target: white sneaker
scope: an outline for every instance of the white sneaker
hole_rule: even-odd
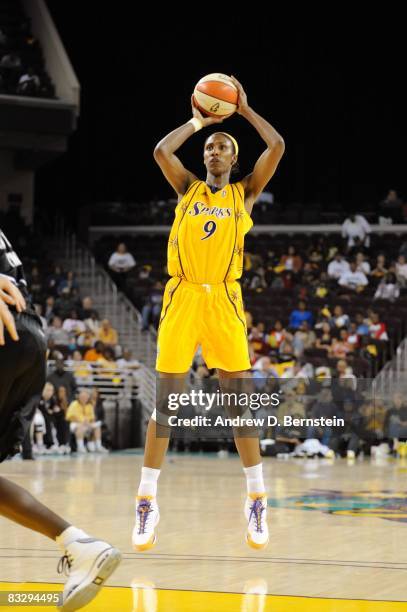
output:
[[[136,523],[133,530],[132,537],[132,543],[135,550],[139,552],[145,551],[150,549],[155,545],[156,541],[155,528],[159,521],[159,512],[156,498],[151,496],[140,496],[136,498]]]
[[[107,449],[101,445],[101,446],[96,445],[95,452],[105,454],[109,453],[108,449]]]
[[[91,441],[87,442],[87,447],[89,452],[95,452],[96,448],[95,443],[96,442]]]
[[[269,538],[268,528],[266,519],[267,509],[267,498],[265,494],[254,494],[256,493],[247,495],[247,497],[244,510],[245,516],[248,522],[248,526],[246,536],[246,540],[249,546],[256,549],[261,549],[267,546]]]
[[[104,541],[89,538],[76,540],[68,546],[58,565],[58,573],[64,572],[68,575],[63,594],[63,604],[61,608],[62,612],[72,612],[81,608],[90,602],[97,594],[102,586],[119,564],[121,560],[121,552]]]

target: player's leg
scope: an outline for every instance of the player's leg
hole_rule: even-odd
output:
[[[0,515],[5,517],[27,528],[38,532],[54,540],[66,529],[71,525],[42,504],[37,500],[26,490],[20,486],[3,477],[0,477]]]
[[[247,493],[244,510],[248,525],[246,536],[247,543],[253,548],[260,549],[266,546],[269,538],[266,518],[267,512],[267,499],[263,476],[263,467],[260,452],[259,439],[257,429],[243,426],[234,428],[234,438],[237,449],[242,462],[244,472],[246,477]],[[250,374],[246,371],[231,372],[218,370],[221,390],[225,392],[250,393]]]
[[[251,366],[249,357],[245,317],[240,285],[236,282],[226,283],[214,292],[212,302],[205,319],[207,333],[202,344],[203,354],[208,367],[217,367],[222,392],[251,395],[252,381],[249,371]],[[263,548],[268,542],[268,530],[266,520],[266,507],[267,503],[263,478],[258,431],[250,427],[235,427],[234,432],[235,443],[241,459],[247,482],[247,496],[244,509],[248,524],[246,539],[248,544],[256,548]],[[238,405],[228,407],[229,416],[252,417],[246,407]]]
[[[162,464],[168,448],[171,429],[168,423],[168,417],[177,413],[169,409],[169,397],[171,393],[180,394],[184,388],[186,375],[192,363],[198,344],[202,294],[179,278],[170,278],[165,289],[158,336],[156,368],[158,372],[156,406],[147,428],[144,458],[140,482],[136,499],[136,521],[131,540],[136,551],[149,550],[156,543],[155,527],[160,519],[156,497],[158,480]]]
[[[90,538],[84,531],[75,527],[45,506],[21,487],[4,478],[0,478],[0,514],[24,526],[55,540],[63,553],[61,566],[69,569],[69,576],[64,591],[64,611],[79,609],[93,598],[120,561],[121,556],[119,551],[106,542]],[[39,325],[26,316],[17,319],[17,328],[20,338],[19,342],[14,343],[6,337],[6,345],[0,350],[0,368],[2,372],[0,379],[0,461],[5,459],[8,454],[12,454],[23,440],[29,429],[45,380],[45,349],[42,332],[38,333]]]
[[[143,465],[136,500],[136,522],[133,531],[132,540],[135,550],[141,552],[154,547],[156,540],[155,528],[159,521],[159,511],[157,501],[157,494],[158,480],[163,462],[167,451],[171,432],[171,428],[168,424],[168,417],[172,415],[168,407],[168,396],[172,393],[181,393],[185,385],[186,373],[179,374],[159,373],[157,388],[157,407],[152,416],[147,427]]]

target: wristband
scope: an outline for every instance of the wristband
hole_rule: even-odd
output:
[[[193,117],[195,118],[190,119],[188,123],[192,124],[195,132],[199,131],[203,126],[202,122],[200,119]]]

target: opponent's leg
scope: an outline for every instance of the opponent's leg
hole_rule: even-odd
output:
[[[0,514],[17,523],[55,540],[64,554],[61,560],[59,569],[69,570],[69,576],[64,589],[63,598],[63,611],[67,612],[79,609],[94,598],[101,587],[119,563],[121,556],[119,551],[104,541],[92,539],[83,531],[71,525],[37,500],[26,490],[5,478],[0,477]],[[0,460],[15,451],[16,445],[23,440],[30,425],[45,377],[45,351],[40,350],[42,338],[37,336],[38,323],[24,320],[19,322],[18,330],[21,340],[17,343],[7,343],[2,350],[1,364],[8,363],[11,369],[8,373],[6,386],[2,375],[0,381]]]

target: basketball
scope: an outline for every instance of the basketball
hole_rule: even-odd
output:
[[[236,111],[238,99],[238,92],[236,87],[230,77],[221,73],[212,73],[205,76],[199,80],[195,87],[193,96],[196,106],[206,115],[218,117],[226,117],[231,115]]]

